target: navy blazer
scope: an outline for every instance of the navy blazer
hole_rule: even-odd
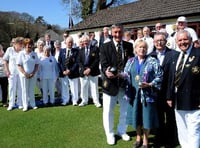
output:
[[[158,100],[166,101],[167,98],[166,97],[168,82],[170,66],[172,59],[172,55],[177,54],[178,54],[178,52],[174,50],[170,49],[167,47],[165,47],[164,59],[162,64],[161,67],[163,71],[163,78],[161,86],[161,90],[159,92],[158,96]],[[157,60],[157,53],[155,50],[153,51],[148,55],[151,56],[152,56],[156,58]]]
[[[177,111],[178,110],[194,110],[199,109],[198,107],[200,104],[200,48],[195,48],[193,46],[190,54],[184,66],[180,81],[179,86],[176,93],[175,92],[175,86],[174,82],[176,69],[176,65],[179,55],[180,54],[174,54],[172,57],[172,62],[170,66],[169,84],[168,88],[167,95],[168,100],[172,100],[174,99]]]
[[[118,62],[117,59],[117,53],[116,48],[113,41],[111,41],[107,43],[104,43],[100,49],[100,59],[101,63],[102,77],[102,84],[103,92],[113,96],[115,96],[118,94],[119,88],[120,87],[119,84],[118,78],[110,79],[106,77],[105,72],[109,66],[112,67],[117,67]],[[122,41],[122,43],[124,54],[125,55],[123,63],[124,63],[124,68],[126,63],[129,58],[134,56],[133,51],[133,47],[131,43],[124,41]]]
[[[64,71],[68,69],[70,70],[70,74],[67,76],[72,79],[72,78],[76,78],[80,76],[79,75],[78,69],[79,71],[78,62],[78,56],[79,50],[77,48],[73,48],[71,49],[71,53],[69,58],[69,62],[67,66],[66,64],[66,48],[63,49],[62,48],[59,54],[58,61],[58,62],[60,70],[60,77],[64,77],[63,72]]]
[[[86,68],[90,68],[91,70],[90,75],[92,76],[96,76],[100,74],[99,65],[99,48],[95,46],[89,46],[89,50],[90,49],[88,62],[86,65],[85,60],[85,48],[84,46],[81,50],[80,48],[78,59],[79,65],[79,69],[80,77],[84,77],[84,74],[83,73]]]

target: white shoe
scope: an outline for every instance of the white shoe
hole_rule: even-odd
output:
[[[6,109],[9,111],[10,111],[14,108],[11,106],[10,106]]]
[[[101,105],[100,103],[96,103],[95,105],[98,109],[99,107],[100,109]]]
[[[23,109],[23,106],[18,106],[18,109]]]
[[[65,102],[61,103],[62,106],[66,106],[67,104],[68,103],[63,103]]]
[[[75,101],[75,103],[73,103],[73,106],[77,106],[78,105]]]
[[[28,111],[28,108],[25,107],[25,109],[24,107],[22,111],[24,112]]]
[[[82,107],[87,105],[87,103],[81,102],[79,105],[79,107]]]
[[[126,141],[130,141],[130,136],[128,134],[124,133],[125,134],[119,134],[118,132],[118,137],[119,135],[122,139],[122,140]]]
[[[32,108],[35,110],[39,108],[36,106]]]
[[[113,136],[108,136],[107,139],[107,144],[110,145],[114,145],[115,143],[115,137]]]

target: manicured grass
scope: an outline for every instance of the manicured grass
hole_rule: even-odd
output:
[[[85,107],[75,107],[71,105],[62,107],[63,106],[40,108],[37,110],[30,110],[27,112],[23,112],[17,109],[11,111],[7,111],[6,108],[0,108],[1,116],[0,120],[1,134],[0,147],[5,148],[11,147],[18,148],[65,148],[63,147],[72,148],[106,148],[111,146],[107,145],[102,123],[102,108],[97,108],[92,104]],[[125,142],[119,139],[114,147],[123,148],[132,147],[132,142],[134,141]],[[117,110],[115,115],[118,116]]]
[[[11,111],[7,111],[6,108],[0,107],[0,132],[1,136],[0,141],[0,148],[64,148],[108,148],[112,147],[119,148],[132,148],[132,145],[136,137],[136,133],[132,127],[128,127],[127,133],[130,135],[132,140],[128,142],[123,141],[118,137],[116,137],[116,145],[112,146],[107,145],[104,131],[103,127],[102,114],[102,108],[97,108],[92,104],[88,104],[90,105],[84,107],[72,106],[73,105],[63,106],[45,107],[34,110],[29,110],[28,112],[24,112],[21,110],[15,109]],[[119,112],[119,106],[117,105],[115,109],[115,130],[118,122]],[[38,93],[38,89],[35,89],[37,101],[41,99],[41,94]],[[153,139],[154,135],[150,135],[150,143],[152,148]]]

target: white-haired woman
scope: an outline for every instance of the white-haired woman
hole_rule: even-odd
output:
[[[43,49],[44,45],[44,40],[42,39],[38,39],[37,44],[37,46],[34,51],[35,51],[39,59],[40,61],[44,55]],[[38,89],[39,89],[41,94],[42,94],[42,89],[41,82],[39,80],[39,76],[37,76],[37,80],[36,85]]]
[[[50,103],[52,106],[55,102],[55,92],[54,92],[56,76],[56,65],[57,67],[56,59],[52,56],[51,55],[51,48],[48,46],[44,46],[43,50],[44,52],[44,56],[40,61],[39,72],[38,70],[40,80],[41,82],[43,93],[43,104],[46,105],[50,102]],[[48,100],[48,93],[50,97],[50,100]]]

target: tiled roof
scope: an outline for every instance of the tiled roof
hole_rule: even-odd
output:
[[[74,26],[70,29],[71,31],[88,29],[97,28],[105,26],[109,26],[116,23],[121,23],[125,24],[137,22],[141,22],[159,19],[163,19],[175,17],[183,15],[188,16],[186,15],[191,15],[200,14],[200,0],[140,0],[135,2],[104,10],[102,10],[94,14],[87,17],[86,19],[79,23]]]

